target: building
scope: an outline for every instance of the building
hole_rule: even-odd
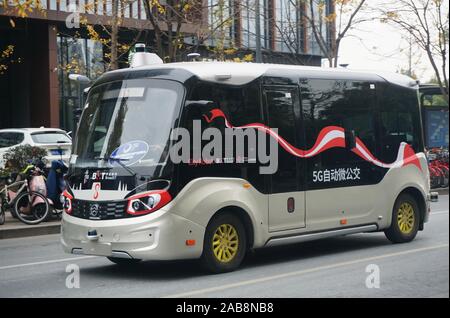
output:
[[[105,71],[105,63],[108,59],[108,48],[100,41],[95,40],[85,26],[76,24],[74,11],[81,11],[81,16],[88,24],[109,26],[111,22],[111,0],[39,0],[43,7],[39,10],[34,10],[24,18],[20,18],[17,11],[11,4],[20,0],[8,0],[9,7],[0,7],[0,52],[9,45],[14,45],[13,63],[9,63],[7,71],[0,75],[0,128],[17,127],[59,127],[69,131],[74,129],[74,111],[79,105],[77,86],[67,78],[69,73],[80,73],[94,79]],[[223,47],[225,51],[232,47],[237,49],[232,54],[239,56],[254,54],[256,46],[256,16],[254,8],[254,0],[198,0],[201,4],[201,14],[193,19],[193,23],[183,23],[181,30],[186,44],[200,52],[205,57],[215,58],[211,48]],[[298,1],[298,5],[294,7],[291,0],[260,0],[261,8],[259,17],[263,62],[314,65],[320,66],[322,55],[305,17],[307,8]],[[146,15],[143,0],[126,1],[119,11],[123,21],[119,36],[123,43],[145,42],[151,46],[155,39],[155,30]],[[333,36],[333,28],[324,24],[323,31],[328,40]],[[126,67],[127,53],[120,58],[120,67]],[[327,1],[326,12],[333,11],[332,1]],[[205,34],[205,25],[208,35],[200,44],[199,34]],[[162,5],[170,0],[161,0]]]

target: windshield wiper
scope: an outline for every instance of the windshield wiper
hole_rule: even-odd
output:
[[[114,161],[116,162],[122,167],[130,173],[133,177],[137,177],[138,175],[138,173],[129,167],[125,165],[122,161],[128,161],[128,159],[119,158],[113,157],[97,157],[94,159],[105,161]]]

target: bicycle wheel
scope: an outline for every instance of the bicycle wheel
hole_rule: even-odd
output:
[[[5,222],[5,208],[4,208],[2,203],[0,200],[0,225],[3,225]]]
[[[50,211],[50,206],[45,196],[40,193],[31,191],[32,192],[24,192],[19,195],[15,200],[14,205],[14,209],[16,214],[20,221],[24,223],[29,225],[33,225],[38,224],[46,219]]]

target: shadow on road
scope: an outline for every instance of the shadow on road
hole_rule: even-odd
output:
[[[330,256],[342,253],[381,247],[392,244],[383,236],[374,234],[361,234],[335,238],[277,247],[262,249],[250,253],[242,265],[242,269],[258,268],[275,264],[279,264],[325,256]],[[128,266],[121,266],[113,264],[105,266],[99,266],[80,269],[83,275],[91,275],[97,278],[102,277],[106,279],[123,279],[128,281],[133,280],[140,281],[147,279],[155,281],[170,281],[211,275],[200,267],[199,261],[195,260],[187,260],[183,261],[150,261]]]

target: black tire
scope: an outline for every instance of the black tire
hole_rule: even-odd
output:
[[[34,225],[38,224],[47,219],[50,212],[50,206],[48,201],[45,196],[40,193],[31,191],[33,192],[24,192],[20,194],[15,198],[13,206],[14,208],[14,212],[18,219],[24,223],[30,225]],[[39,198],[42,202],[30,207],[30,197],[32,201]],[[21,213],[21,208],[27,208],[31,209],[29,214]]]
[[[143,260],[139,259],[131,259],[121,258],[111,257],[107,257],[108,259],[109,260],[114,263],[121,266],[131,266],[137,264]]]
[[[449,170],[447,169],[442,169],[443,171],[443,177],[442,188],[443,186],[445,188],[449,186]]]
[[[416,199],[412,196],[408,194],[401,194],[395,202],[392,214],[392,222],[390,227],[385,232],[386,237],[393,243],[404,243],[412,241],[416,236],[418,232],[420,223],[420,209]],[[408,210],[412,208],[412,211]]]
[[[3,225],[5,222],[5,212],[2,205],[1,204],[0,202],[0,225]]]
[[[247,235],[244,226],[238,217],[230,213],[223,213],[213,218],[209,223],[206,229],[201,260],[203,267],[213,273],[223,273],[236,270],[242,262],[246,254],[247,248]],[[226,237],[219,235],[220,231],[227,229],[230,229],[233,234]],[[214,250],[214,245],[217,245],[219,255],[223,255],[223,259],[221,261]],[[223,253],[219,253],[221,249]]]

